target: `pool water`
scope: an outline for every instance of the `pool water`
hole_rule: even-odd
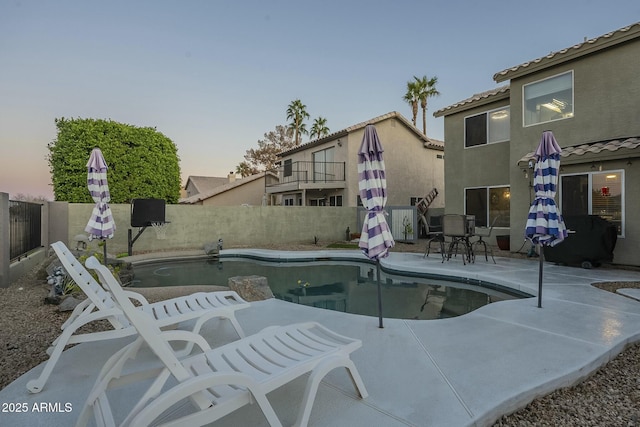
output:
[[[285,301],[326,309],[377,317],[377,285],[375,265],[367,263],[332,261],[294,262],[266,262],[257,260],[233,258],[225,258],[220,260],[203,259],[166,261],[135,265],[133,287],[145,287],[195,285],[216,285],[227,286],[229,277],[257,275],[265,277],[275,297]],[[381,272],[383,316],[387,318],[414,319],[426,320],[448,318],[463,315],[492,302],[514,299],[522,297],[502,290],[457,282],[418,277],[408,277]]]

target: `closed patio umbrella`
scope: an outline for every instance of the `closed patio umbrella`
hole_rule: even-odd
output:
[[[388,256],[388,251],[395,243],[385,217],[384,208],[387,200],[385,168],[383,157],[383,149],[375,127],[371,125],[366,125],[363,138],[358,154],[358,167],[359,191],[362,202],[367,211],[360,238],[359,246],[368,258],[376,261],[377,273],[377,283],[379,327],[383,329],[380,272],[380,259]]]
[[[567,236],[567,230],[561,214],[559,213],[554,199],[557,191],[561,149],[551,131],[544,131],[539,145],[534,155],[536,161],[534,169],[534,184],[535,198],[531,205],[528,215],[525,232],[526,237],[539,247],[539,282],[538,307],[541,307],[542,295],[542,284],[544,255],[543,246],[554,246],[564,240]]]
[[[116,227],[111,210],[108,204],[110,201],[110,194],[107,181],[107,165],[100,148],[94,148],[91,153],[87,166],[88,170],[87,183],[90,194],[95,203],[91,216],[85,230],[89,235],[89,240],[95,238],[103,240],[104,244],[104,264],[107,265],[107,250],[106,239],[113,238]]]

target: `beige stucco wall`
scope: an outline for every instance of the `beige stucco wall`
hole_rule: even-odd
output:
[[[416,134],[394,117],[375,124],[376,130],[384,150],[383,158],[385,163],[387,184],[388,204],[398,206],[409,205],[411,197],[424,197],[434,188],[438,189],[439,194],[430,206],[434,208],[443,208],[445,203],[444,166],[444,158],[437,159],[438,155],[442,156],[445,152],[424,147],[423,142]],[[358,191],[357,154],[360,147],[364,133],[365,128],[349,133],[349,148],[348,183],[350,202],[356,203]]]
[[[263,201],[263,197],[265,194],[265,187],[264,178],[260,178],[215,195],[202,201],[202,205],[209,206],[240,206],[244,204],[252,206],[261,206]]]
[[[227,247],[249,247],[262,246],[276,243],[312,243],[315,235],[323,243],[344,240],[347,226],[354,231],[357,227],[356,208],[338,207],[286,207],[274,206],[264,207],[258,206],[246,207],[236,206],[166,205],[166,220],[171,222],[166,231],[166,240],[158,240],[153,229],[149,226],[133,245],[134,253],[175,249],[200,249],[207,243],[217,242],[221,237]],[[111,208],[117,228],[114,238],[107,241],[108,253],[115,254],[127,252],[127,237],[130,226],[130,204],[111,204]],[[92,212],[93,204],[69,204],[68,229],[68,245],[75,245],[74,236],[84,233],[84,228]],[[97,249],[97,241],[89,244]],[[138,231],[136,227],[133,231],[134,238]]]

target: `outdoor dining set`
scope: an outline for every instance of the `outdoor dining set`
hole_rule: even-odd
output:
[[[476,262],[475,261],[477,251],[482,251],[487,262],[490,255],[494,263],[493,251],[486,241],[491,235],[494,226],[498,217],[496,217],[490,227],[480,227],[476,228],[476,220],[475,215],[453,214],[447,214],[440,217],[431,217],[431,222],[427,223],[428,230],[427,235],[428,239],[425,252],[424,257],[428,256],[431,250],[432,243],[439,246],[442,262],[447,261],[460,254],[464,264]]]

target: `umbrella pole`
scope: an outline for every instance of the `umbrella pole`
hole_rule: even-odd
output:
[[[382,307],[381,287],[381,283],[380,272],[381,271],[379,258],[376,260],[377,272],[377,286],[378,304],[379,324],[379,328],[383,328]]]
[[[538,294],[538,308],[542,308],[542,291],[543,271],[544,253],[542,244],[540,244],[539,247],[539,284],[538,289],[539,287]]]
[[[107,243],[106,239],[102,241],[104,242],[103,248],[104,252],[104,256],[103,260],[105,266],[107,266]]]

